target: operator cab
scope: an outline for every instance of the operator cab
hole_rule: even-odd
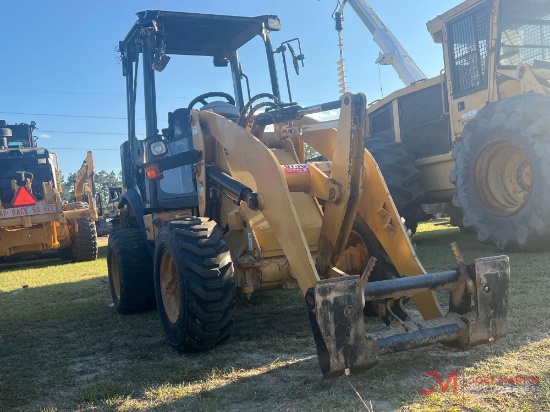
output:
[[[125,38],[119,45],[127,87],[129,124],[129,140],[123,148],[123,182],[126,187],[137,187],[146,206],[153,208],[176,208],[197,206],[197,190],[194,179],[191,155],[186,164],[164,171],[160,180],[145,179],[143,166],[173,156],[193,152],[192,126],[190,116],[192,110],[210,110],[235,122],[239,120],[246,108],[252,110],[251,103],[261,98],[271,99],[270,108],[280,107],[281,99],[274,54],[284,52],[285,48],[274,50],[270,38],[270,32],[280,30],[279,17],[272,15],[245,17],[148,10],[137,14],[138,19]],[[185,65],[179,65],[183,58],[174,59],[169,65],[175,69],[179,84],[188,85],[200,81],[215,90],[201,94],[190,100],[187,106],[168,110],[168,126],[159,133],[157,111],[161,111],[162,103],[157,101],[157,87],[169,77],[159,76],[158,83],[154,73],[164,71],[173,55],[184,56]],[[241,49],[256,37],[262,41],[267,63],[263,83],[267,83],[269,92],[251,96],[251,83],[243,70],[238,51],[246,55]],[[145,139],[139,141],[136,136],[136,98],[139,74],[143,79],[145,94]],[[232,89],[231,93],[223,90],[223,77],[219,72],[228,67],[230,72],[225,85]],[[172,91],[176,85],[172,76],[167,84],[161,84]],[[297,56],[289,45],[296,67],[298,58],[304,59],[302,55]],[[252,55],[254,67],[258,65],[258,57],[256,51]],[[283,54],[286,75],[286,61]],[[207,64],[200,67],[202,61]]]

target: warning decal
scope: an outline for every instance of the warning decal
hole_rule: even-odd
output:
[[[292,164],[288,165],[283,165],[285,175],[286,174],[308,174],[310,173],[308,168],[306,164]]]

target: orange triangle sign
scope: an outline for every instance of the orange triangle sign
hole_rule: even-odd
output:
[[[35,205],[37,202],[36,198],[31,193],[26,186],[20,186],[15,194],[14,198],[12,202],[14,207],[29,206]]]

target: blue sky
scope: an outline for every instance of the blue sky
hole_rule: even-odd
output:
[[[0,118],[12,123],[36,121],[40,144],[58,153],[64,175],[78,170],[88,148],[93,150],[97,170],[120,171],[119,146],[126,138],[126,121],[125,84],[115,48],[135,21],[137,11],[152,9],[252,16],[266,14],[278,14],[282,23],[282,30],[272,35],[274,46],[293,37],[301,38],[305,59],[305,66],[298,77],[291,75],[293,99],[303,105],[310,105],[338,99],[337,65],[338,55],[337,36],[331,16],[336,0],[280,0],[274,1],[240,0],[236,1],[218,0],[153,1],[149,0],[116,1],[108,0],[5,0],[2,5],[2,40],[0,44]],[[457,0],[424,0],[420,2],[405,0],[369,0],[370,4],[407,50],[420,67],[429,77],[438,75],[443,66],[441,47],[433,43],[425,25],[427,21],[458,4]],[[349,91],[366,93],[369,101],[381,98],[381,86],[385,96],[403,85],[390,66],[378,67],[374,62],[378,55],[378,48],[367,30],[347,5],[343,33]],[[210,91],[229,91],[230,73],[211,68],[211,60],[198,59],[177,61],[174,57],[165,71],[157,76],[159,128],[166,127],[167,112],[186,105],[194,96]],[[269,90],[265,81],[266,64],[261,44],[257,42],[249,45],[241,54],[244,72],[251,78],[253,94]],[[280,64],[279,71],[283,97],[287,97]],[[138,108],[138,117],[143,117],[143,111]]]

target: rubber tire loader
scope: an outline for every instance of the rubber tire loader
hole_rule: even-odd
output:
[[[119,199],[120,225],[109,240],[107,262],[112,295],[116,310],[123,314],[151,309],[153,292],[161,323],[170,344],[180,352],[204,351],[226,342],[235,323],[236,293],[247,296],[260,290],[299,286],[311,323],[323,378],[329,378],[361,371],[376,366],[380,355],[436,343],[463,348],[493,342],[506,334],[509,275],[509,262],[506,256],[477,259],[472,265],[465,265],[456,246],[457,268],[428,275],[420,264],[377,164],[363,145],[368,128],[365,95],[347,93],[339,100],[307,107],[281,101],[270,33],[280,30],[277,16],[239,17],[150,10],[138,13],[138,20],[119,44],[128,97],[128,140],[121,147],[124,192]],[[171,54],[212,56],[216,66],[230,67],[235,95],[210,91],[194,98],[186,108],[179,108],[168,114],[168,127],[158,134],[154,71],[164,71]],[[272,90],[251,97],[245,105],[241,82],[243,78],[236,50],[258,36],[264,43]],[[143,72],[147,137],[138,141],[135,131],[135,103],[139,70]],[[307,115],[313,113],[340,108],[338,128],[325,128]],[[365,308],[381,317],[386,326],[366,331]],[[313,163],[304,161],[305,143],[329,160]],[[449,291],[449,308],[444,312],[433,292]],[[415,316],[406,301],[411,299],[421,316]]]

